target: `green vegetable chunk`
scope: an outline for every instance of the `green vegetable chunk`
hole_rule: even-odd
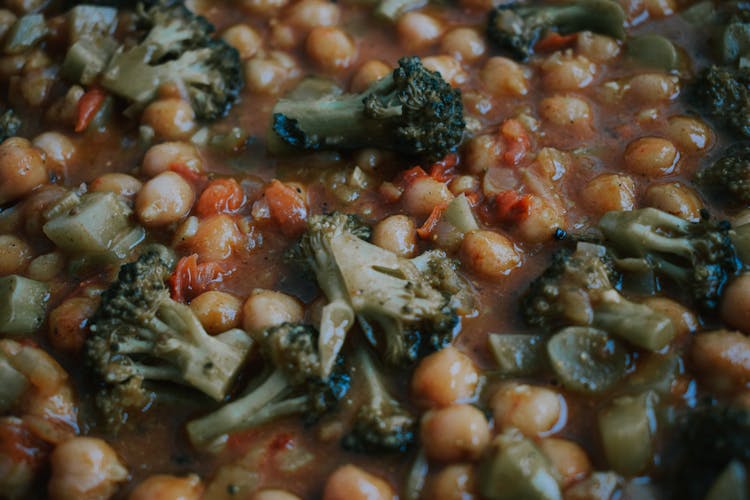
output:
[[[626,373],[628,358],[627,352],[621,344],[603,331],[587,327],[570,327],[562,330],[551,338],[547,345],[547,350],[552,367],[566,388],[579,392],[593,394],[602,393],[616,384]]]
[[[96,38],[112,34],[117,24],[117,9],[112,7],[89,5],[78,5],[70,10],[67,16],[68,24],[68,39],[74,43],[84,38]]]
[[[636,396],[623,396],[616,399],[606,408],[600,412],[598,420],[601,439],[607,461],[614,470],[626,476],[636,475],[647,467],[651,461],[653,453],[654,439],[656,432],[656,417],[654,407],[658,398],[654,392],[650,391]]]
[[[0,412],[6,412],[12,409],[27,389],[28,385],[28,380],[23,374],[16,370],[4,356],[0,354],[0,390]]]
[[[45,21],[44,16],[40,14],[29,14],[18,19],[5,37],[4,52],[9,55],[14,55],[19,54],[33,47],[45,37],[47,33],[47,27]]]
[[[49,297],[49,292],[46,284],[17,275],[11,275],[0,278],[0,333],[19,335],[34,333],[41,325],[46,315],[46,304]]]
[[[747,473],[743,464],[739,461],[733,459],[727,466],[721,474],[716,480],[707,494],[704,500],[748,500],[748,488]]]
[[[547,364],[544,338],[540,335],[514,334],[501,334],[491,333],[488,338],[490,349],[498,366],[500,374],[504,376],[530,375],[539,371]]]
[[[631,60],[639,64],[649,67],[669,71],[677,69],[680,64],[680,55],[678,50],[670,40],[662,36],[654,34],[648,34],[637,37],[629,39],[626,47],[626,51]]]
[[[525,437],[516,428],[510,428],[495,438],[487,455],[480,465],[479,474],[479,489],[482,497],[491,500],[560,500],[562,496],[558,482],[558,472],[543,453],[531,440]]]

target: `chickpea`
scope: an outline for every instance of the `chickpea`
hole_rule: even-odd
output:
[[[444,80],[452,85],[457,86],[461,85],[467,81],[468,75],[464,70],[458,60],[452,56],[446,55],[441,55],[437,56],[430,56],[422,58],[422,62],[425,68],[440,73]]]
[[[564,401],[561,395],[554,391],[544,387],[515,383],[505,383],[493,395],[490,402],[496,426],[500,430],[509,427],[515,427],[524,434],[531,437],[538,437],[552,430],[564,416]]]
[[[670,75],[658,73],[643,73],[635,76],[629,80],[628,89],[628,93],[639,101],[648,104],[655,104],[661,102],[671,101],[677,97],[679,93],[678,81],[676,77]]]
[[[441,50],[451,55],[457,59],[469,63],[473,62],[480,58],[485,54],[487,47],[483,37],[476,29],[465,27],[460,28],[455,28],[447,32],[441,40]]]
[[[298,28],[307,31],[319,26],[326,27],[330,27],[338,25],[341,19],[341,8],[336,4],[330,1],[324,0],[301,0],[291,7],[286,21]]]
[[[200,500],[204,489],[199,477],[195,475],[191,475],[186,477],[180,477],[159,474],[151,476],[139,484],[130,494],[129,500]]]
[[[269,23],[270,27],[270,34],[268,38],[269,44],[273,47],[279,49],[291,50],[299,43],[303,36],[300,30],[291,25],[287,22],[280,21],[276,19],[272,19]]]
[[[170,171],[166,171],[149,180],[138,193],[135,202],[135,210],[140,222],[149,227],[157,227],[167,225],[178,221],[186,216],[192,207],[195,197],[194,189],[185,179],[178,174]]]
[[[666,297],[653,296],[646,299],[643,302],[652,309],[669,317],[672,321],[675,331],[676,338],[685,338],[688,334],[696,331],[699,325],[698,320],[693,312],[684,306]]]
[[[157,137],[169,140],[178,140],[190,138],[196,127],[195,113],[190,103],[178,98],[171,97],[154,101],[146,107],[141,118],[142,124],[149,126],[153,129]]]
[[[565,52],[555,52],[543,62],[541,67],[543,83],[547,89],[560,91],[581,89],[587,87],[593,83],[596,72],[596,65],[583,55],[573,56],[569,50]]]
[[[657,184],[650,184],[647,189],[644,196],[644,205],[656,208],[687,220],[695,222],[700,219],[700,211],[703,207],[702,203],[695,192],[684,184],[677,182]]]
[[[416,226],[413,219],[405,215],[393,215],[382,220],[374,227],[372,240],[375,245],[395,253],[400,256],[409,258],[415,255],[417,248],[417,241]]]
[[[732,327],[737,328],[746,334],[750,333],[750,274],[743,274],[734,278],[725,289],[722,299],[720,312],[722,320]]]
[[[675,4],[673,0],[644,0],[645,7],[649,14],[653,18],[663,18],[672,15],[676,9]]]
[[[66,299],[49,314],[49,324],[48,339],[54,348],[60,351],[74,354],[80,352],[87,337],[87,331],[89,320],[95,313],[99,305],[99,300],[91,297],[81,296]]]
[[[192,144],[188,142],[166,142],[150,147],[144,157],[141,168],[141,172],[148,177],[154,177],[161,173],[169,170],[172,165],[183,165],[194,171],[199,172],[203,171],[203,161],[196,147]]]
[[[241,320],[241,311],[243,303],[240,299],[228,293],[217,291],[208,291],[193,299],[190,304],[190,308],[196,315],[205,329],[210,334],[215,335],[240,326]]]
[[[188,248],[193,252],[198,254],[201,259],[208,261],[217,261],[227,259],[241,243],[242,239],[242,235],[236,223],[232,217],[226,214],[219,214],[201,220],[193,237],[187,241]]]
[[[252,497],[251,500],[301,500],[298,496],[283,490],[277,489],[267,489],[256,492]]]
[[[539,109],[540,115],[544,120],[556,126],[569,128],[578,133],[586,135],[593,131],[592,120],[593,122],[593,114],[590,106],[587,101],[575,96],[568,96],[556,95],[542,99]]]
[[[32,257],[32,252],[30,246],[23,240],[13,235],[0,235],[0,276],[4,276],[12,274],[17,274],[21,272],[25,269]]]
[[[407,213],[416,217],[426,217],[431,213],[435,206],[447,203],[453,199],[453,195],[445,184],[438,181],[430,177],[422,177],[414,180],[407,186],[402,196],[403,205]]]
[[[251,27],[245,24],[238,24],[228,28],[223,34],[222,37],[227,43],[236,49],[242,59],[248,59],[254,56],[262,47],[263,41],[258,32]]]
[[[561,486],[564,488],[586,477],[591,471],[592,467],[586,452],[577,443],[565,439],[555,438],[545,438],[540,441],[539,445],[544,454],[550,459],[562,478],[562,482]]]
[[[393,500],[395,493],[392,488],[386,481],[363,470],[353,465],[348,464],[340,467],[333,472],[328,478],[325,485],[323,495],[323,500]]]
[[[579,33],[576,39],[576,49],[579,53],[595,63],[605,63],[613,60],[620,54],[620,47],[616,40],[610,37],[588,31],[584,31]]]
[[[425,49],[434,44],[440,39],[444,29],[440,21],[429,15],[418,12],[412,11],[404,14],[397,20],[396,29],[401,43],[407,50],[420,50]]]
[[[669,175],[675,172],[680,156],[674,144],[670,141],[666,139],[657,137],[642,137],[631,142],[626,149],[624,155],[625,164],[628,170],[636,174],[645,176],[654,179]]]
[[[566,225],[564,211],[548,200],[539,196],[532,195],[530,199],[530,206],[526,217],[518,221],[514,229],[514,234],[527,243],[532,244],[541,243],[552,239],[557,229]]]
[[[247,87],[254,92],[268,94],[275,94],[284,90],[289,82],[298,76],[299,69],[295,60],[285,52],[274,51],[266,55],[257,55],[246,62],[244,71]]]
[[[508,274],[514,269],[521,265],[521,257],[512,241],[504,235],[488,230],[478,230],[466,233],[460,248],[461,260],[475,272],[487,278],[500,279]]]
[[[301,303],[294,297],[277,291],[257,289],[253,291],[244,303],[242,311],[243,319],[243,329],[252,334],[259,333],[271,326],[278,325],[287,322],[301,322],[305,314]]]
[[[88,437],[75,437],[57,446],[51,455],[50,461],[52,473],[48,486],[49,497],[53,500],[104,500],[109,498],[117,491],[117,483],[125,481],[128,477],[128,471],[121,462],[112,448],[104,440]]]
[[[350,67],[356,59],[357,49],[354,40],[346,33],[338,28],[321,26],[312,29],[307,37],[306,48],[308,54],[314,62],[324,70],[330,72],[336,72]]]
[[[429,486],[429,498],[433,500],[473,500],[478,498],[476,473],[472,465],[466,464],[457,464],[447,466],[431,479]]]
[[[498,97],[521,97],[527,95],[529,91],[529,85],[528,76],[524,68],[513,60],[503,57],[492,57],[486,61],[480,72],[479,77],[485,89],[492,95]]]
[[[59,175],[65,176],[67,168],[70,166],[70,163],[76,152],[76,147],[68,137],[58,132],[45,132],[34,138],[32,145],[45,153],[48,166],[52,167]]]
[[[453,195],[457,196],[463,193],[470,193],[478,190],[480,186],[477,178],[469,175],[462,175],[451,180],[448,187]]]
[[[714,141],[713,133],[710,128],[700,119],[688,116],[675,115],[669,118],[666,131],[667,136],[685,153],[693,154],[701,152],[707,149]]]
[[[415,370],[411,382],[411,391],[417,400],[425,402],[430,406],[436,406],[441,407],[470,400],[473,397],[479,381],[479,373],[473,361],[453,346],[449,346],[422,359]]]
[[[739,332],[723,330],[712,331],[695,335],[691,351],[691,356],[694,364],[699,371],[704,373],[713,387],[719,390],[727,390],[732,391],[746,386],[750,380],[750,338]]]
[[[478,175],[483,173],[491,168],[499,165],[500,157],[503,151],[503,145],[496,135],[483,134],[472,138],[467,144],[465,150],[467,169],[471,174]]]
[[[288,4],[290,0],[240,0],[239,4],[251,13],[269,16],[282,8]]]
[[[45,282],[50,281],[64,270],[65,266],[65,258],[62,253],[56,251],[47,254],[41,255],[33,259],[29,264],[26,271],[29,278],[39,281]]]
[[[43,154],[38,149],[34,148],[28,140],[16,137],[5,140],[0,146],[0,205],[4,205],[19,198],[23,197],[49,181]]]
[[[618,174],[614,174],[606,173],[598,176],[586,183],[581,192],[582,200],[585,206],[597,214],[602,215],[607,212],[617,210],[633,210],[636,204],[635,195],[636,186],[634,181],[630,176]]]
[[[473,461],[478,459],[489,444],[490,438],[489,424],[481,411],[475,407],[467,404],[461,404],[430,411],[423,416],[420,428],[421,440],[427,459],[444,462]]]
[[[142,189],[142,183],[137,179],[131,175],[120,173],[106,173],[95,179],[90,183],[89,188],[90,192],[111,192],[127,198],[134,198],[137,193]]]
[[[350,86],[352,92],[356,93],[360,93],[367,89],[374,82],[386,76],[392,72],[392,69],[385,63],[379,60],[372,59],[368,61],[361,66],[353,76]]]

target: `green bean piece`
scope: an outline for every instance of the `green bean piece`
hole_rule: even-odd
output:
[[[594,318],[594,326],[610,333],[634,345],[650,351],[659,351],[668,345],[674,338],[676,334],[673,322],[669,317],[643,304],[633,303],[624,304],[617,302],[603,302],[596,307],[596,314]],[[629,315],[623,316],[624,310],[629,310]]]
[[[40,14],[29,14],[18,19],[5,37],[4,52],[9,55],[14,55],[22,53],[33,47],[45,37],[47,33],[47,27],[45,21],[44,16]]]
[[[629,39],[626,46],[626,51],[630,59],[641,65],[666,71],[676,70],[680,64],[680,57],[679,52],[675,45],[668,39],[660,35],[652,34],[647,34]]]
[[[747,473],[743,464],[737,460],[732,460],[726,467],[714,482],[704,500],[748,500],[748,488]]]
[[[479,469],[479,489],[482,497],[491,500],[560,500],[562,496],[558,482],[558,472],[544,454],[532,441],[524,436],[516,428],[509,428],[495,438]]]
[[[627,352],[619,342],[603,331],[588,327],[567,327],[556,334],[548,341],[547,350],[551,366],[565,387],[578,392],[590,394],[596,394],[604,392],[613,386],[625,375],[628,362]]]
[[[544,369],[547,365],[546,345],[544,337],[540,335],[516,334],[501,334],[493,333],[488,336],[489,347],[498,365],[499,373],[504,376],[510,376],[531,375]]]
[[[49,298],[49,292],[47,284],[17,275],[11,275],[0,278],[0,333],[15,335],[23,335],[32,333],[40,327],[46,315],[46,305]]]
[[[617,398],[607,407],[600,411],[598,421],[600,434],[605,456],[612,469],[621,474],[628,476],[636,475],[647,467],[651,461],[653,449],[653,441],[657,426],[655,407],[658,398],[652,390],[635,396],[622,396]]]

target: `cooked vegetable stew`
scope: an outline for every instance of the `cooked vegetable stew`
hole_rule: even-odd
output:
[[[701,0],[456,0],[158,0],[120,1],[6,0],[0,8],[0,499],[304,499],[343,500],[484,498],[489,500],[742,499],[750,494],[750,176],[750,13],[747,2]]]

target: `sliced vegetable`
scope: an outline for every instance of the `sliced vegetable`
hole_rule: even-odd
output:
[[[49,292],[47,284],[17,275],[11,275],[0,278],[0,333],[16,335],[30,334],[37,330],[44,320],[46,313],[46,305],[49,298]]]
[[[540,335],[514,334],[503,334],[491,333],[488,338],[490,348],[497,363],[500,374],[504,376],[511,376],[528,375],[539,372],[547,365],[546,345],[544,337]]]
[[[19,54],[33,47],[45,37],[47,33],[47,27],[45,21],[44,16],[40,14],[29,14],[18,19],[5,37],[4,52],[9,55]]]
[[[652,351],[658,351],[664,348],[674,339],[676,332],[671,318],[655,311],[643,304],[632,303],[626,304],[622,302],[622,297],[615,294],[614,290],[605,292],[607,300],[603,300],[597,305],[596,314],[594,318],[594,326],[610,333],[639,347]],[[626,308],[630,308],[630,315],[624,319],[623,312]]]
[[[625,375],[628,362],[628,353],[616,339],[612,338],[604,331],[588,327],[570,327],[562,330],[553,336],[547,344],[547,351],[551,366],[565,387],[578,392],[595,394],[604,392],[613,386]]]
[[[616,498],[615,495],[623,484],[623,477],[613,472],[610,471],[606,472],[593,472],[590,476],[583,480],[566,489],[565,494],[565,500],[574,500],[611,499]]]
[[[626,48],[626,52],[630,59],[639,64],[645,66],[670,71],[678,69],[680,65],[680,57],[679,52],[675,45],[667,38],[660,35],[652,34],[647,34],[641,36],[630,38],[627,43]]]
[[[727,466],[718,478],[714,482],[704,500],[748,500],[748,488],[747,473],[744,465],[739,460],[733,460]]]
[[[20,398],[25,392],[28,385],[28,379],[20,372],[13,367],[4,356],[0,354],[0,381],[3,381],[0,385],[0,412],[4,413],[12,409]]]
[[[443,220],[447,222],[463,234],[471,231],[478,230],[479,226],[475,217],[470,203],[465,194],[462,193],[451,201],[447,206],[443,215]]]
[[[75,43],[85,38],[91,39],[112,34],[116,28],[117,22],[117,9],[112,7],[89,5],[78,5],[69,11],[67,15],[68,25],[68,38],[70,43]]]
[[[633,393],[642,393],[648,391],[653,391],[660,395],[666,395],[670,393],[673,385],[677,378],[683,372],[683,366],[682,361],[679,355],[672,353],[664,355],[652,353],[640,362],[635,372],[629,375],[624,384],[624,390]]]
[[[558,500],[562,498],[558,480],[558,472],[544,454],[532,441],[524,436],[516,428],[509,428],[495,438],[479,469],[479,489],[482,497],[491,500]]]
[[[71,81],[75,82],[79,82],[84,85],[90,85],[95,82],[98,77],[104,70],[117,47],[117,43],[111,38],[82,38],[74,43],[68,50],[65,56],[61,69],[62,76]]]
[[[624,396],[616,398],[611,404],[600,412],[598,420],[600,434],[605,456],[612,469],[621,474],[628,476],[636,475],[645,469],[650,463],[652,458],[657,424],[655,412],[655,405],[658,398],[654,392],[650,391],[636,396]]]
[[[130,250],[143,240],[145,233],[144,229],[130,222],[131,209],[123,199],[115,193],[88,193],[80,197],[80,202],[70,207],[71,198],[64,198],[66,210],[49,220],[43,227],[44,234],[62,250],[73,255],[100,254],[117,259],[124,258]]]

